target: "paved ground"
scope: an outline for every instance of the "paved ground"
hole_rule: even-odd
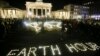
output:
[[[64,48],[62,44],[69,43],[67,44],[71,43],[82,42],[82,43],[89,42],[94,42],[98,44],[99,46],[100,44],[100,26],[98,25],[93,25],[83,24],[81,23],[77,25],[78,26],[74,28],[72,27],[73,28],[68,28],[68,31],[67,32],[57,31],[50,31],[52,32],[43,31],[38,34],[36,34],[36,33],[32,31],[28,31],[28,30],[22,27],[20,27],[20,26],[15,29],[13,28],[8,30],[6,34],[5,33],[5,37],[2,38],[0,42],[1,46],[0,44],[0,49],[1,53],[0,51],[0,56],[6,56],[7,53],[12,49],[21,48],[33,46],[46,45],[53,45],[57,44],[63,48],[62,52],[63,51],[64,53],[60,56],[100,56],[100,50],[98,50],[94,52],[89,51],[87,52],[73,53],[74,54],[70,53],[65,53],[65,52]],[[39,56],[41,56],[40,54]],[[50,56],[49,54],[48,56]],[[16,28],[16,25],[15,26]]]

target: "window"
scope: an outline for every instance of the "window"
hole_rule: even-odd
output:
[[[36,9],[34,9],[34,15],[36,15]]]

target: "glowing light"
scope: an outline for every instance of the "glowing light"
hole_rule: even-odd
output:
[[[48,21],[44,23],[44,26],[45,30],[51,31],[54,30],[60,30],[61,28],[61,22],[57,21]]]
[[[23,48],[19,54],[16,56],[24,55],[22,56],[26,56],[26,48]]]
[[[11,50],[7,55],[8,56],[13,56],[17,54],[15,52],[20,50],[16,49],[13,49],[15,50]]]
[[[74,46],[79,50],[83,51],[87,51],[87,47],[82,43],[75,43]]]
[[[43,55],[45,56],[49,55],[47,54],[51,52],[51,55],[55,56],[58,55],[58,56],[62,54],[62,50],[61,52],[60,47],[59,45],[50,45],[48,46],[44,46],[32,47],[27,48],[29,49],[25,48],[21,49],[23,50],[18,49],[14,49],[10,51],[7,55],[8,56],[29,56],[34,55],[32,56],[37,56],[38,51],[41,50],[42,50]],[[84,52],[83,51],[85,52],[89,50],[90,51],[95,51],[100,49],[100,45],[99,47],[96,43],[89,42],[87,43],[77,43],[71,44],[73,43],[67,44],[65,44],[65,46],[69,51],[71,53],[78,52],[76,53],[80,52]],[[46,52],[49,51],[48,53]]]
[[[73,46],[75,45],[69,44],[71,45],[65,44],[67,48],[68,48],[71,53],[73,53],[73,49],[74,50],[77,52],[79,51]]]
[[[39,26],[43,23],[41,22],[26,22],[25,20],[24,24],[25,26],[31,29],[32,29],[37,33],[39,33],[41,29],[41,26]]]
[[[52,26],[52,25],[47,22],[46,23],[45,21],[44,26],[45,29],[50,31],[50,29],[51,31],[53,27]]]
[[[65,28],[64,32],[67,32],[67,29],[69,28]]]
[[[46,48],[50,47],[48,46],[39,46],[39,49],[43,49],[43,55],[46,56]]]
[[[37,0],[37,2],[42,2],[44,0]]]
[[[61,52],[59,48],[58,45],[55,46],[55,48],[51,45],[51,51],[52,51],[52,55],[56,55],[56,53],[59,55],[61,55]],[[57,52],[55,53],[55,52]]]
[[[29,26],[29,24],[25,21],[22,23],[26,26]]]
[[[32,16],[32,12],[28,12],[28,15],[31,16]]]
[[[88,49],[93,51],[97,51],[95,50],[100,49],[100,45],[99,47],[97,44],[90,42],[85,44],[89,46]]]
[[[94,19],[100,19],[100,15],[91,15],[90,17]]]
[[[35,56],[36,56],[36,53],[34,53],[38,50],[37,49],[36,47],[31,47],[29,50],[28,55],[26,56],[30,56],[32,54]]]
[[[34,22],[36,21],[32,22],[24,21],[23,24],[27,27],[34,30],[35,32],[36,30],[36,34],[37,33],[41,32],[42,27],[44,27],[44,29],[49,31],[56,30],[60,30],[61,28],[61,22],[59,21],[48,21],[44,22],[44,25],[43,22]],[[42,24],[43,24],[43,25],[42,26]]]

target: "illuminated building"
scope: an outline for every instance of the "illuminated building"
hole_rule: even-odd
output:
[[[51,17],[51,10],[52,6],[51,3],[43,3],[42,0],[38,0],[35,2],[26,2],[26,10],[22,10],[20,9],[7,6],[8,7],[3,7],[1,4],[0,11],[0,18],[10,18],[8,19],[13,18],[11,19],[16,18],[27,18],[25,17],[30,18],[40,18]],[[3,5],[5,5],[4,3]]]
[[[84,19],[88,18],[89,14],[88,11],[89,7],[79,5],[75,5],[71,4],[64,6],[64,8],[62,10],[52,11],[51,12],[52,8],[52,4],[50,3],[45,3],[41,0],[36,0],[36,2],[31,2],[27,1],[25,5],[26,5],[26,10],[23,10],[16,8],[8,6],[6,7],[1,6],[0,9],[0,18],[7,18],[5,19],[10,18],[8,19],[12,18],[11,19],[15,18],[19,19],[17,18],[32,18],[30,19],[37,18],[46,18],[61,19]],[[7,3],[6,5],[8,5]]]
[[[89,7],[78,5],[69,4],[69,5],[64,6],[64,9],[68,11],[69,13],[70,11],[70,19],[84,19],[88,18],[89,14],[88,9],[89,11]]]
[[[42,18],[47,17],[51,17],[51,9],[52,7],[51,3],[45,3],[41,1],[43,0],[38,0],[35,2],[26,2],[27,17],[30,18],[39,18],[42,17],[40,18],[44,17]]]
[[[64,6],[64,9],[55,11],[52,12],[52,17],[56,19],[87,19],[89,16],[89,12],[88,11],[89,7],[78,5],[69,4],[69,5]]]
[[[22,9],[15,8],[9,5],[9,3],[2,1],[0,1],[0,18],[7,19],[14,19],[14,18],[18,19],[21,18],[19,19],[26,17],[25,13],[26,15],[26,11],[24,10],[20,10]]]
[[[70,15],[69,11],[67,11],[63,9],[64,10],[60,10],[54,11],[52,13],[52,17],[55,19],[70,19]]]
[[[16,18],[24,18],[26,13],[24,10],[22,10],[15,8],[0,8],[0,14],[1,18],[7,19],[7,18],[11,19]]]
[[[92,15],[89,17],[96,20],[100,20],[100,15]]]

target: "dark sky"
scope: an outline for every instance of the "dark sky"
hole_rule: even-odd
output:
[[[53,10],[62,9],[64,5],[66,5],[70,3],[75,4],[82,4],[90,1],[94,1],[92,0],[43,0],[44,2],[48,2],[52,3],[53,7]],[[35,2],[37,0],[3,0],[9,2],[10,5],[14,7],[21,8],[25,8],[25,2],[27,1],[31,1]],[[95,1],[96,1],[97,0],[95,0]]]

